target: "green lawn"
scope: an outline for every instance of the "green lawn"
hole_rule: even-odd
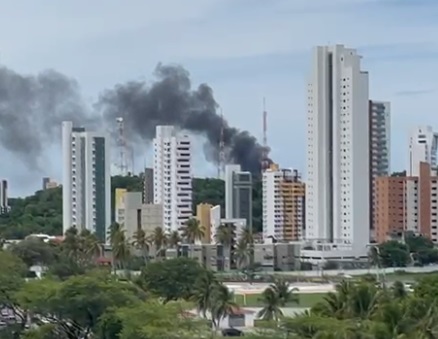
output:
[[[287,307],[311,307],[323,299],[326,293],[302,293],[298,294],[300,302],[299,305],[292,303],[287,305]],[[235,299],[238,304],[242,306],[255,307],[262,307],[264,303],[260,301],[262,295],[258,294],[252,294],[250,295],[246,295],[246,304],[244,304],[244,295],[235,295]]]

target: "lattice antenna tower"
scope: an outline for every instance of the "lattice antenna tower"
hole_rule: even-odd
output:
[[[128,149],[126,140],[125,135],[124,125],[124,121],[123,117],[117,117],[116,120],[118,129],[117,146],[119,150],[119,160],[117,166],[118,167],[120,171],[120,175],[126,176],[128,173],[127,154]]]
[[[270,165],[269,156],[270,149],[268,145],[267,132],[268,128],[267,124],[268,114],[266,108],[266,101],[264,97],[263,100],[263,114],[262,119],[263,137],[262,152],[261,167],[262,173],[269,168]]]
[[[224,177],[225,171],[225,161],[226,163],[225,154],[225,148],[224,135],[225,121],[223,115],[222,108],[220,108],[221,126],[219,144],[219,151],[218,172],[218,179],[222,179]]]

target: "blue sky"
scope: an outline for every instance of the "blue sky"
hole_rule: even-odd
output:
[[[194,83],[206,82],[211,85],[227,119],[235,126],[250,131],[261,139],[261,120],[262,98],[266,97],[269,115],[269,143],[272,149],[272,157],[283,166],[305,170],[305,88],[310,65],[311,48],[315,45],[341,43],[358,49],[363,57],[363,69],[370,72],[370,94],[372,99],[392,101],[392,166],[394,170],[402,170],[406,163],[408,133],[414,125],[429,124],[438,129],[438,6],[438,0],[168,0],[64,0],[16,1],[0,0],[0,63],[21,73],[30,74],[49,68],[53,68],[76,79],[80,84],[84,98],[91,102],[95,100],[101,90],[120,82],[136,79],[150,79],[153,70],[158,62],[180,63],[190,71]],[[41,177],[47,175],[60,179],[61,169],[59,149],[55,146],[47,150],[47,166],[43,172],[26,167],[13,155],[3,152],[0,175],[9,179],[12,195],[20,195],[32,192],[40,187]],[[216,172],[210,166],[198,165],[194,174],[203,175]]]

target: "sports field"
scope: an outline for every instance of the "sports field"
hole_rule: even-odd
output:
[[[287,307],[293,307],[306,308],[311,307],[320,301],[322,301],[326,293],[302,293],[298,294],[299,298],[299,304],[294,303],[290,303],[285,306]],[[261,299],[261,294],[252,294],[250,295],[235,295],[235,300],[240,306],[255,307],[263,307],[264,305]]]

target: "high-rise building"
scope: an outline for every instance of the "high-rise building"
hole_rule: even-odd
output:
[[[370,168],[370,228],[372,233],[374,232],[373,228],[374,220],[373,222],[374,214],[373,212],[375,204],[374,199],[375,194],[374,189],[376,187],[374,184],[375,178],[380,177],[385,177],[390,175],[390,103],[381,101],[373,101],[369,100],[369,146],[370,156],[369,154]]]
[[[146,168],[144,169],[143,188],[143,202],[146,204],[153,204],[154,194],[153,173],[153,168]]]
[[[225,165],[225,219],[245,219],[247,227],[252,228],[252,176],[250,172],[242,171],[240,165]]]
[[[0,214],[4,214],[9,212],[10,210],[10,208],[8,198],[8,184],[7,180],[1,180],[0,183]]]
[[[111,222],[110,175],[110,147],[106,134],[91,131],[87,131],[83,128],[73,127],[73,122],[62,122],[63,178],[63,232],[71,227],[84,228],[96,234],[101,241],[106,241],[106,231]]]
[[[350,248],[351,253],[366,254],[369,238],[369,113],[368,73],[361,70],[361,56],[353,49],[345,48],[342,44],[334,46],[319,46],[314,49],[311,81],[308,86],[308,131],[306,203],[306,239],[316,243],[333,244],[330,248]]]
[[[42,190],[45,190],[59,187],[59,184],[55,181],[49,177],[44,177],[42,180]]]
[[[409,148],[409,160],[407,174],[409,176],[419,176],[420,162],[425,162],[431,165],[434,169],[437,165],[438,134],[438,133],[434,132],[431,126],[420,126],[415,128],[412,132],[410,137]]]
[[[305,220],[305,186],[297,170],[287,169],[280,169],[275,165],[271,165],[271,168],[266,170],[263,174],[263,237],[265,240],[272,238],[278,241],[294,241],[301,240],[303,236]]]
[[[438,174],[436,169],[431,168],[430,164],[426,162],[421,162],[418,167],[419,176],[402,176],[380,177],[376,178],[375,183],[375,202],[378,208],[374,209],[374,218],[375,240],[380,243],[385,241],[393,237],[401,237],[403,233],[407,231],[430,238],[434,243],[438,243]]]
[[[165,231],[169,232],[181,229],[192,215],[192,183],[191,160],[191,143],[190,139],[187,135],[179,134],[174,126],[157,126],[156,131],[156,136],[154,140],[154,164],[153,173],[154,177],[153,181],[154,187],[154,204],[161,204],[163,209],[163,223]]]

